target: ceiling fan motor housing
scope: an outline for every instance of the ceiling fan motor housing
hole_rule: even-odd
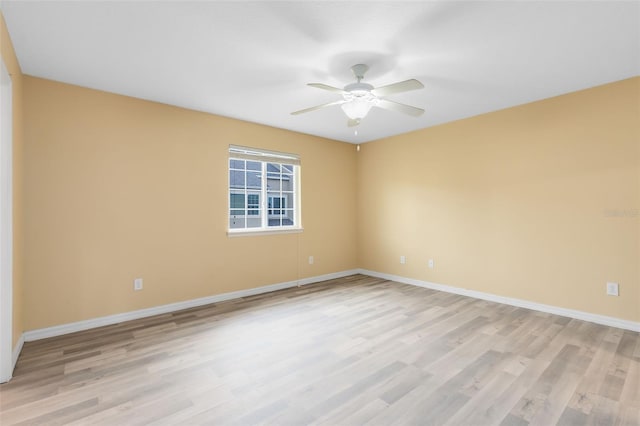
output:
[[[369,105],[365,106],[359,106],[357,110],[364,112],[363,116],[357,118],[363,118],[371,107],[378,105],[379,98],[371,92],[375,88],[369,84],[357,82],[348,85],[344,87],[343,99],[348,103],[355,103],[360,104],[365,103]]]
[[[358,83],[353,83],[349,84],[344,87],[344,91],[349,92],[370,92],[375,88],[371,85],[366,83],[356,82]]]

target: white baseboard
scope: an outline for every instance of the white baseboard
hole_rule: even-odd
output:
[[[298,280],[296,285],[300,285],[301,286],[329,280],[341,278],[357,274],[359,273],[359,269],[348,270],[339,272],[326,274],[324,275],[305,278]],[[271,289],[267,291],[272,291]]]
[[[317,276],[255,288],[231,292],[139,310],[106,316],[62,325],[27,331],[21,337],[13,351],[13,364],[14,368],[25,341],[28,342],[114,324],[136,319],[173,312],[190,308],[274,291],[353,275],[358,273],[384,279],[431,289],[534,310],[628,330],[640,332],[640,323],[627,320],[548,305],[471,290],[409,278],[363,269],[354,269]]]
[[[226,293],[164,305],[133,311],[101,317],[50,327],[28,331],[23,334],[23,340],[28,342],[90,329],[156,315],[163,314],[233,299],[241,298],[293,287],[310,284],[357,274],[358,270],[354,269],[286,282],[254,288]]]
[[[12,352],[12,366],[11,370],[13,373],[13,369],[14,370],[20,354],[22,350],[25,341],[25,337],[24,332],[20,337]]]
[[[599,324],[633,331],[640,332],[640,322],[636,322],[622,319],[549,305],[513,298],[496,295],[488,293],[440,284],[373,271],[361,269],[357,271],[362,274],[393,281],[426,288],[475,298],[538,311],[581,320]]]

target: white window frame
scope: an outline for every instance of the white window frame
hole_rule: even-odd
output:
[[[300,160],[299,155],[233,145],[229,145],[229,156],[227,165],[228,181],[227,201],[228,205],[227,214],[227,236],[235,236],[273,234],[302,232],[301,213],[300,168]],[[232,206],[231,208],[231,194],[236,193],[231,185],[230,173],[231,169],[231,160],[247,160],[261,163],[261,188],[255,192],[260,192],[260,206],[259,215],[248,215],[248,191],[245,183],[244,202],[245,215],[240,216],[234,215],[238,218],[249,219],[261,219],[261,226],[250,228],[230,228]],[[272,192],[268,188],[268,174],[267,167],[268,163],[284,164],[293,166],[293,206],[286,206],[293,211],[293,225],[275,226],[268,226],[269,219],[281,218],[286,215],[269,215],[269,199],[274,197],[268,194]],[[286,197],[286,193],[281,192],[279,198]],[[279,210],[285,210],[282,206]]]

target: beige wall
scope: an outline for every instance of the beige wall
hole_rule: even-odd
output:
[[[640,322],[640,215],[640,77],[607,85],[374,142],[363,145],[358,160],[358,251],[360,267],[381,272]],[[605,296],[605,284],[608,280],[620,283],[620,297]],[[429,271],[427,264],[429,258],[435,259],[435,268]],[[400,254],[408,257],[405,266],[399,263]]]
[[[14,51],[12,43],[5,24],[4,17],[0,11],[0,50],[3,60],[12,80],[12,100],[13,106],[12,110],[13,118],[12,128],[13,136],[13,308],[12,333],[13,345],[16,345],[24,330],[23,319],[23,257],[22,253],[23,233],[23,178],[23,141],[22,100],[22,73]]]
[[[343,143],[31,77],[24,76],[25,158],[25,249],[27,254],[25,273],[25,330],[30,330],[211,295],[352,269],[357,266],[355,229],[356,153],[353,145]],[[227,163],[229,143],[295,153],[301,155],[302,209],[303,233],[227,238]],[[133,293],[133,279],[142,276],[145,290]],[[315,265],[308,265],[308,255],[315,256]]]
[[[636,78],[366,144],[357,155],[353,145],[25,76],[24,81],[25,161],[24,307],[25,331],[211,295],[361,267],[372,270],[635,321],[640,321],[639,221],[640,195],[640,79]],[[230,238],[226,236],[227,148],[229,143],[297,153],[302,156],[303,234]],[[619,281],[621,297],[605,297],[605,282]],[[132,279],[144,277],[145,290],[132,292]],[[435,259],[435,270],[426,268],[428,258]],[[407,265],[399,265],[399,255],[407,256]],[[314,255],[315,265],[307,265],[307,256]]]

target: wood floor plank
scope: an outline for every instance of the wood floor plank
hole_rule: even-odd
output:
[[[481,389],[473,395],[469,401],[454,414],[445,420],[447,425],[474,424],[490,424],[486,422],[479,421],[478,414],[485,412],[494,402],[496,396],[502,390],[510,385],[516,378],[515,376],[503,371],[492,375],[490,381]]]
[[[0,386],[0,424],[5,425],[67,424],[82,425],[291,425],[409,425],[553,425],[640,425],[640,334],[544,313],[402,284],[378,278],[356,275],[326,282],[207,305],[25,344],[12,381]]]

